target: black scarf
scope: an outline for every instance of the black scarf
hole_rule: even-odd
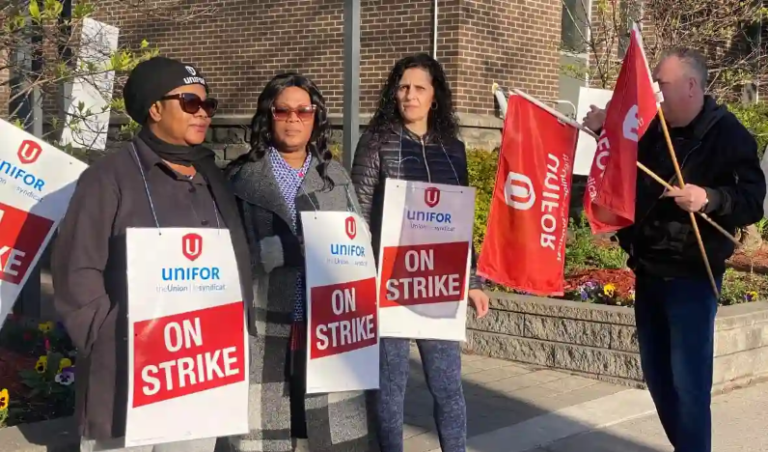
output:
[[[161,140],[152,133],[146,126],[139,133],[139,137],[162,159],[170,163],[194,167],[205,179],[209,184],[214,201],[230,234],[238,269],[246,310],[253,304],[253,293],[251,275],[251,265],[249,249],[236,199],[222,173],[221,169],[216,165],[214,152],[203,146],[182,146],[170,144]],[[249,320],[248,325],[254,325]],[[250,332],[255,335],[255,331]]]

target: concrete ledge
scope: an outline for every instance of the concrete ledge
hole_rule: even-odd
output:
[[[79,451],[79,439],[75,420],[71,417],[11,427],[0,429],[0,452],[70,452]]]
[[[548,367],[634,387],[644,387],[637,341],[634,312],[631,308],[619,307],[509,294],[498,294],[493,297],[489,314],[480,320],[468,315],[468,339],[464,349],[473,353]],[[716,319],[714,381],[714,392],[720,392],[768,377],[768,302],[758,302],[720,308]]]

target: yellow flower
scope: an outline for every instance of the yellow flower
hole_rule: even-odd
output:
[[[0,411],[3,411],[7,409],[9,405],[9,394],[7,389],[4,389],[0,390]]]
[[[57,373],[60,373],[65,369],[72,366],[72,361],[68,358],[62,358],[60,361],[58,371]]]
[[[613,297],[615,293],[616,287],[612,284],[609,283],[604,286],[603,291],[606,296]]]
[[[46,321],[48,322],[39,323],[38,328],[42,333],[46,334],[53,330],[55,324],[51,321]]]
[[[48,358],[47,356],[40,356],[35,366],[35,370],[39,373],[43,373],[47,370]]]

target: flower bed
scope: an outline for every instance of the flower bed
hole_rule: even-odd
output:
[[[629,269],[592,269],[574,272],[566,277],[566,292],[562,299],[618,306],[632,306],[634,302],[634,275]],[[755,301],[768,298],[768,276],[760,274],[727,269],[724,278],[720,298],[720,305],[724,306]]]
[[[35,324],[20,318],[9,316],[0,332],[0,402],[0,426],[12,425],[39,421],[71,415],[74,407],[74,369],[76,358],[76,351],[61,325],[50,322]]]

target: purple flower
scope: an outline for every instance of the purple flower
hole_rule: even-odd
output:
[[[55,376],[55,381],[63,386],[69,386],[74,382],[75,376],[73,367],[68,367],[63,370]]]

